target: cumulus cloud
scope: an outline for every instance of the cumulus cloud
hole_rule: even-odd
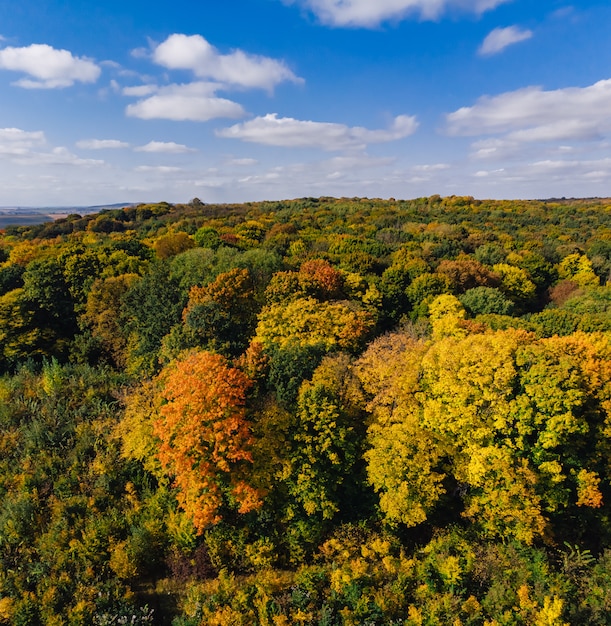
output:
[[[45,134],[41,131],[26,131],[16,128],[0,128],[0,155],[21,155],[26,154],[35,147],[46,144]]]
[[[81,149],[95,150],[106,149],[118,149],[129,148],[131,144],[119,140],[109,139],[99,140],[101,139],[89,139],[85,140],[81,140],[76,143],[76,146]]]
[[[250,88],[262,88],[270,90],[278,84],[285,81],[302,82],[283,62],[268,57],[250,54],[237,49],[227,54],[222,54],[203,37],[198,35],[173,34],[153,50],[153,60],[158,64],[169,69],[191,70],[199,78],[217,81],[224,84]]]
[[[22,72],[31,77],[18,80],[13,84],[25,88],[40,88],[45,89],[70,87],[76,82],[92,83],[97,80],[101,72],[101,68],[89,59],[82,57],[76,57],[66,50],[59,50],[45,44],[33,44],[27,47],[6,47],[0,51],[0,69]]]
[[[31,166],[38,165],[103,166],[105,161],[89,159],[83,159],[72,153],[65,147],[48,148],[44,131],[26,131],[16,128],[0,128],[0,157],[15,164]]]
[[[216,118],[241,118],[245,113],[241,105],[230,100],[218,97],[215,93],[219,86],[213,83],[201,82],[187,84],[174,84],[159,88],[155,94],[130,105],[126,108],[126,115],[143,119],[165,119],[177,121],[206,121]]]
[[[492,97],[483,96],[472,107],[463,107],[446,116],[447,132],[451,135],[470,136],[497,135],[474,143],[475,155],[481,157],[506,157],[526,144],[601,140],[611,132],[611,78],[586,87],[575,87],[546,91],[539,87],[530,87]]]
[[[358,0],[284,0],[290,2],[295,2],[313,12],[323,23],[334,26],[351,27],[375,27],[388,20],[397,20],[412,16],[425,20],[434,20],[439,18],[446,12],[453,9],[479,14],[512,0]]]
[[[522,29],[516,25],[503,28],[497,28],[490,32],[484,40],[478,51],[481,56],[490,56],[499,53],[509,46],[532,38],[533,32],[527,29]]]
[[[91,167],[98,167],[106,164],[103,160],[87,159],[80,158],[72,153],[65,147],[56,147],[47,152],[43,152],[29,151],[21,155],[16,156],[12,161],[18,164],[31,166],[36,165],[55,165],[68,166]]]
[[[127,96],[140,97],[145,97],[153,94],[157,92],[159,88],[155,85],[149,84],[144,85],[140,85],[128,87],[124,87],[122,90],[122,94]]]
[[[361,127],[350,127],[342,124],[299,120],[286,117],[278,119],[277,114],[270,114],[217,131],[219,137],[232,138],[254,143],[284,147],[317,148],[330,151],[361,148],[371,143],[381,143],[401,139],[414,133],[418,125],[415,117],[405,115],[397,116],[389,128],[382,130],[371,130]]]
[[[198,151],[185,145],[172,142],[151,141],[145,145],[135,148],[135,151],[153,153],[167,153],[174,154],[195,152]]]
[[[227,54],[222,54],[200,35],[173,34],[152,50],[152,58],[154,62],[170,70],[191,70],[200,80],[185,84],[172,84],[161,87],[151,83],[126,87],[122,91],[123,95],[141,99],[126,108],[126,115],[143,119],[165,119],[177,121],[206,121],[217,118],[237,119],[246,115],[243,107],[235,101],[216,95],[220,90],[233,87],[246,88],[263,88],[270,91],[278,84],[285,81],[302,82],[283,62],[267,57],[250,54],[237,49]]]

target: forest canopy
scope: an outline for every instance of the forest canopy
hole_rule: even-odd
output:
[[[0,233],[0,624],[71,626],[97,624],[247,625],[606,624],[611,622],[611,200],[504,201],[434,196],[409,200],[326,197],[240,204],[143,204],[36,225],[10,226]]]

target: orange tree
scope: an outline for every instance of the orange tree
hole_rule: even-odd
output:
[[[244,478],[244,467],[252,462],[251,447],[252,439],[245,411],[246,394],[251,384],[250,379],[238,369],[231,367],[222,355],[201,351],[192,353],[184,359],[171,364],[160,373],[161,393],[166,402],[160,409],[160,413],[154,424],[154,431],[160,442],[158,458],[166,472],[174,477],[174,483],[177,488],[179,505],[191,518],[199,533],[221,520],[223,507],[237,508],[239,513],[246,513],[260,507],[259,493]]]

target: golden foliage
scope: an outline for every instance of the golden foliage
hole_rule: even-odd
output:
[[[346,302],[321,302],[309,297],[265,307],[260,314],[256,338],[266,347],[282,347],[295,342],[300,345],[322,345],[328,350],[336,347],[349,350],[356,349],[363,341],[374,325],[373,317],[370,313]]]
[[[399,332],[374,341],[359,361],[357,371],[371,399],[368,406],[375,418],[369,428],[368,478],[380,496],[380,505],[389,520],[414,525],[423,522],[444,492],[444,478],[451,475],[462,488],[465,515],[486,534],[530,543],[545,533],[548,526],[547,513],[567,507],[570,490],[574,493],[570,506],[601,507],[600,471],[607,466],[611,429],[611,340],[608,335],[580,333],[567,337],[537,340],[532,334],[514,329],[465,336],[445,333],[435,341],[424,343]],[[435,306],[447,317],[453,296],[441,296]]]

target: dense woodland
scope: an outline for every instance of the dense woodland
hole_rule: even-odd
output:
[[[0,235],[0,624],[60,626],[127,624],[262,626],[315,625],[518,625],[611,624],[611,200],[488,201],[436,196],[407,201],[319,198],[226,205],[157,203],[69,217],[41,225],[9,226]]]

